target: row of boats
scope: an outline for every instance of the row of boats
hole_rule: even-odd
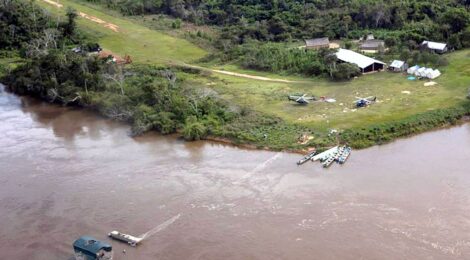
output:
[[[346,162],[350,155],[352,151],[351,147],[345,145],[343,146],[337,146],[319,154],[316,153],[316,150],[311,151],[309,154],[305,155],[302,159],[297,162],[298,165],[301,165],[305,163],[310,160],[313,161],[318,161],[322,162],[323,167],[326,168],[330,167],[333,163],[334,162],[336,162],[340,164],[344,164]]]

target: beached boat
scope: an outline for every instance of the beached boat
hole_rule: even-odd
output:
[[[352,149],[350,147],[346,147],[343,153],[338,160],[338,163],[343,164],[344,164],[349,157],[351,153]]]
[[[312,157],[312,161],[318,161],[316,160],[324,161],[326,160],[333,155],[333,154],[338,152],[338,146],[337,146],[328,150],[316,155]]]
[[[340,157],[341,157],[345,150],[345,146],[342,146],[338,148],[338,150],[337,154],[336,154],[334,159],[336,160],[334,161],[338,161]]]
[[[316,150],[314,150],[308,154],[303,157],[305,158],[303,158],[297,162],[297,165],[301,165],[308,161],[309,160],[310,160],[315,156],[316,152]]]
[[[335,155],[330,157],[323,162],[322,164],[324,168],[328,168],[335,160],[336,154]]]
[[[95,239],[89,236],[82,236],[73,243],[74,252],[75,260],[113,260],[113,255],[112,246],[108,244]]]

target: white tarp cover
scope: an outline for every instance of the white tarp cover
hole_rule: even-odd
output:
[[[410,74],[414,74],[420,67],[417,65],[415,65],[415,66],[408,68],[407,73]]]
[[[405,62],[403,61],[398,60],[394,60],[391,64],[390,67],[400,69],[402,68]]]
[[[420,77],[425,77],[426,75],[424,73],[427,68],[423,67],[415,71],[414,75]]]
[[[431,78],[432,74],[434,70],[431,68],[427,68],[423,73],[424,76],[425,74],[425,77],[430,78]]]
[[[433,70],[428,76],[429,79],[434,79],[440,76],[441,74],[441,72],[437,69],[435,70]]]
[[[338,59],[343,61],[345,62],[352,63],[357,65],[362,69],[363,69],[373,64],[373,63],[377,63],[385,65],[386,64],[382,62],[366,56],[350,50],[344,49],[339,49],[336,55]]]

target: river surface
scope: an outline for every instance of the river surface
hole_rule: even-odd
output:
[[[149,134],[136,138],[128,137],[129,126],[101,118],[90,112],[46,104],[29,98],[21,98],[1,91],[0,97],[0,259],[71,259],[73,240],[86,234],[111,243],[115,250],[115,259],[378,259],[470,259],[470,124],[423,134],[382,146],[354,152],[345,166],[334,165],[325,171],[318,163],[308,163],[300,167],[294,163],[301,157],[296,154],[246,150],[208,142],[185,142],[175,138]],[[136,235],[144,233],[179,213],[181,218],[135,247],[107,239],[106,233],[115,230]]]

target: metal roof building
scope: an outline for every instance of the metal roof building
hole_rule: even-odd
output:
[[[325,48],[329,48],[329,43],[330,45],[329,38],[327,37],[322,37],[324,38],[309,39],[305,40],[307,50],[308,49],[316,49]]]
[[[421,43],[421,47],[433,51],[437,53],[443,53],[447,52],[448,48],[446,43],[442,43],[429,41],[424,41]]]
[[[360,45],[360,49],[364,51],[372,51],[377,52],[381,50],[381,49],[384,50],[385,48],[385,44],[383,40],[367,40],[361,43],[363,44]]]
[[[362,73],[365,73],[375,71],[383,70],[385,65],[385,63],[358,53],[350,50],[344,49],[339,49],[336,55],[339,60],[345,62],[355,64],[360,68]]]

